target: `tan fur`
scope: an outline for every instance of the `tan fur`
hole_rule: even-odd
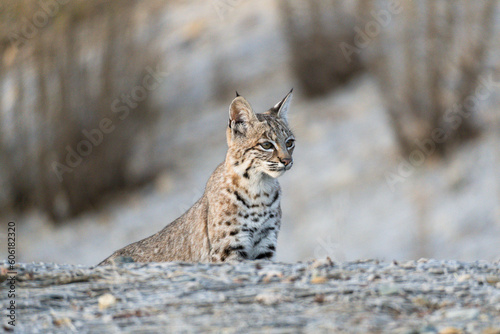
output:
[[[199,262],[221,262],[233,260],[256,259],[272,259],[276,249],[276,243],[281,221],[281,212],[280,203],[281,191],[277,178],[293,165],[292,156],[294,145],[294,137],[287,124],[286,114],[291,100],[291,91],[287,96],[271,109],[261,114],[255,114],[247,101],[238,95],[230,105],[227,133],[228,150],[225,161],[219,165],[208,180],[204,194],[188,211],[156,234],[118,250],[99,264],[112,264],[117,258],[130,257],[136,262],[155,262],[176,261]],[[266,149],[268,143],[272,143],[272,148]]]

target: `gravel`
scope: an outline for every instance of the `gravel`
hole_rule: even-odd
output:
[[[15,331],[21,333],[76,332],[82,333],[135,332],[148,333],[165,332],[286,333],[303,332],[308,333],[329,332],[342,333],[365,332],[418,333],[500,333],[500,264],[480,261],[472,262],[426,260],[403,262],[381,262],[374,260],[334,263],[329,258],[305,263],[277,263],[262,261],[222,264],[155,263],[148,264],[127,263],[114,267],[102,267],[94,268],[86,266],[38,263],[18,265],[16,288],[17,317]],[[7,262],[0,262],[1,281],[5,280]],[[2,295],[0,304],[3,311],[11,301]],[[7,331],[11,329],[2,317],[3,330]],[[0,284],[4,295],[8,281]]]

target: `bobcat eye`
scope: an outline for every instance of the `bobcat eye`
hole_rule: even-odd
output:
[[[263,142],[265,143],[261,143],[260,145],[263,149],[268,150],[274,147],[274,145],[270,142]]]
[[[294,145],[294,140],[292,139],[288,140],[286,143],[286,147],[289,148],[293,147]]]

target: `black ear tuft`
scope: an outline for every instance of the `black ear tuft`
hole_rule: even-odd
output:
[[[267,112],[271,114],[281,118],[282,119],[286,122],[288,122],[287,117],[288,109],[290,105],[290,101],[292,100],[293,93],[293,87],[290,91],[282,100],[277,103],[270,109]]]
[[[236,97],[239,97],[240,95],[236,90]]]
[[[288,94],[280,101],[269,110],[271,113],[287,121],[287,114],[288,110],[293,94],[292,95],[293,89],[293,87]]]

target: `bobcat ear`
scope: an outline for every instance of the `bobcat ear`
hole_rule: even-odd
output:
[[[293,93],[293,87],[290,92],[279,102],[273,107],[269,110],[271,112],[270,113],[287,121],[287,115],[290,103],[292,99]]]
[[[238,96],[232,102],[229,108],[229,127],[235,130],[240,130],[235,127],[243,124],[247,122],[256,121],[257,118],[252,108],[245,98]]]

